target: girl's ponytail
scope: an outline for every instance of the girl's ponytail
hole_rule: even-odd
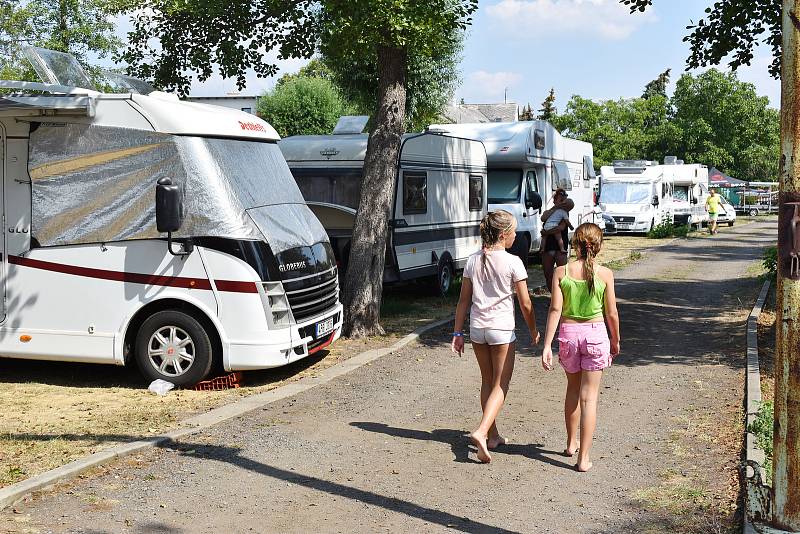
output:
[[[514,218],[512,214],[504,210],[498,210],[487,213],[480,222],[480,231],[482,242],[482,271],[484,278],[487,276],[486,269],[487,264],[486,257],[486,249],[496,245],[500,240],[503,233],[511,229],[514,223]]]
[[[586,281],[588,290],[591,294],[594,291],[595,259],[602,245],[602,232],[598,226],[592,223],[585,223],[578,226],[573,237],[573,245],[576,249],[580,259],[584,260],[583,267],[583,276]]]

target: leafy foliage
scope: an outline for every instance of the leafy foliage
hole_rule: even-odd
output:
[[[661,96],[665,98],[667,97],[667,88],[670,78],[671,69],[667,69],[659,75],[656,79],[646,84],[642,97],[645,99],[655,96]]]
[[[775,280],[777,276],[778,264],[778,253],[777,246],[773,246],[765,248],[762,258],[762,266],[766,271],[766,275],[772,279]]]
[[[270,123],[282,137],[297,135],[311,135],[330,134],[340,116],[353,113],[352,106],[345,102],[340,93],[330,80],[322,78],[296,76],[277,86],[271,91],[259,98],[257,108],[258,114]]]
[[[103,0],[0,0],[0,78],[40,81],[22,55],[22,45],[31,45],[69,53],[78,59],[90,75],[96,74],[96,69],[87,64],[87,57],[91,52],[103,58],[114,52],[123,44],[114,33],[114,24],[108,20],[109,12]]]
[[[760,405],[756,419],[748,426],[748,431],[756,435],[756,444],[765,454],[765,462],[763,466],[766,477],[765,483],[770,484],[772,478],[774,422],[774,407],[772,402],[768,401]]]
[[[671,237],[675,235],[675,227],[671,216],[665,215],[659,223],[651,228],[647,235],[648,238],[657,239]]]
[[[527,106],[524,106],[521,111],[519,117],[519,121],[531,121],[535,119],[532,108],[528,102]]]
[[[692,32],[682,40],[690,44],[690,55],[687,61],[687,68],[693,68],[718,64],[731,55],[732,57],[728,64],[734,70],[743,65],[749,65],[753,58],[755,48],[763,43],[771,48],[773,55],[773,61],[768,72],[776,79],[780,77],[781,47],[782,32],[781,27],[781,0],[718,0],[705,10],[707,16],[696,24],[686,27]],[[629,6],[632,13],[636,11],[644,11],[653,4],[653,0],[619,0],[623,4]]]

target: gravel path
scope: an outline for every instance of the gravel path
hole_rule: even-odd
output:
[[[478,370],[470,350],[460,359],[449,352],[449,327],[431,332],[417,343],[322,386],[180,442],[116,464],[91,477],[38,496],[0,515],[0,530],[44,532],[442,532],[453,529],[466,532],[589,532],[642,531],[669,521],[666,513],[640,497],[643,491],[662,486],[666,471],[705,481],[705,492],[716,497],[727,493],[739,454],[700,435],[678,442],[674,434],[700,413],[705,423],[698,433],[730,425],[741,414],[744,319],[760,283],[747,271],[760,258],[761,248],[775,239],[774,221],[727,229],[713,238],[683,240],[648,253],[640,262],[616,274],[622,326],[622,353],[603,379],[592,471],[585,475],[573,471],[572,460],[559,455],[564,446],[562,409],[564,372],[543,372],[524,333],[508,401],[498,425],[512,443],[498,450],[491,465],[478,464],[465,436],[479,419]],[[536,298],[537,318],[543,329],[547,300]]]

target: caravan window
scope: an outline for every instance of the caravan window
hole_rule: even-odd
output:
[[[483,198],[484,194],[483,187],[483,176],[469,176],[469,207],[470,211],[483,211]]]
[[[423,172],[403,172],[403,211],[404,215],[417,214],[423,214],[427,212],[427,173]]]
[[[583,157],[584,171],[583,173],[585,182],[584,186],[589,187],[592,180],[596,180],[596,176],[594,168],[592,158],[587,155]]]
[[[330,168],[326,169],[304,168],[294,167],[292,172],[299,188],[306,202],[322,202],[357,209],[359,201],[362,176],[362,170],[358,168],[344,168],[340,169]]]
[[[553,189],[561,188],[567,191],[572,190],[572,183],[569,170],[567,164],[564,162],[553,162],[552,168],[553,174]]]
[[[501,170],[489,170],[488,175],[488,202],[491,204],[514,203],[519,201],[522,176],[522,170],[499,169]]]

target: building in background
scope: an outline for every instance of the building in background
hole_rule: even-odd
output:
[[[222,96],[191,96],[186,98],[187,101],[197,102],[240,110],[247,113],[256,114],[258,96],[248,96],[237,93],[232,93]]]

